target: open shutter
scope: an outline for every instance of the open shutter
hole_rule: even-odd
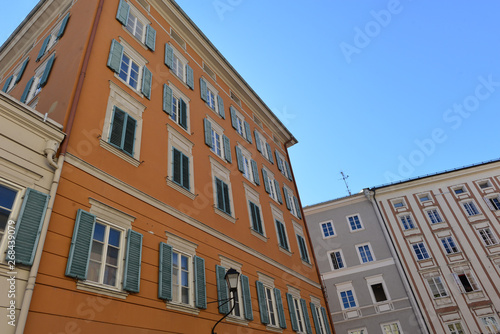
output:
[[[203,101],[207,102],[208,98],[207,85],[204,79],[202,78],[200,78],[200,96]]]
[[[132,230],[128,230],[127,241],[127,247],[125,263],[124,276],[123,289],[130,292],[134,292],[138,293],[140,289],[140,275],[141,267],[142,247],[142,243],[143,235],[137,232]]]
[[[301,211],[297,197],[293,196],[293,199],[297,214],[297,217],[300,219],[302,219],[302,216]]]
[[[266,143],[266,148],[268,156],[269,161],[273,164],[274,164],[273,156],[272,155],[272,151],[270,146],[269,143]]]
[[[39,84],[40,87],[44,87],[46,84],[52,68],[55,58],[55,54],[52,54],[52,55],[47,62],[43,73],[41,78]]]
[[[205,260],[197,256],[194,256],[194,265],[195,287],[195,305],[197,308],[206,309],[207,307],[206,287],[205,268]]]
[[[226,271],[224,267],[216,265],[216,275],[217,287],[219,306],[219,312],[223,314],[228,314],[230,310],[230,303],[228,302],[229,294],[225,277]]]
[[[284,329],[287,328],[285,317],[283,304],[280,290],[276,288],[274,288],[274,292],[275,296],[276,304],[278,315],[279,324],[280,328]]]
[[[235,109],[231,106],[230,105],[230,109],[231,123],[233,128],[236,129],[237,129],[236,110],[235,112]]]
[[[236,155],[237,159],[237,163],[239,171],[243,173],[244,173],[244,166],[242,154],[241,149],[237,146],[235,146]]]
[[[127,115],[126,120],[127,120],[125,130],[125,135],[123,141],[123,150],[131,155],[133,155],[134,151],[135,137],[136,124],[137,124],[136,120],[131,117]]]
[[[179,184],[181,184],[181,172],[182,174],[181,167],[181,152],[174,148],[172,153],[173,155],[173,181]]]
[[[275,179],[274,181],[276,193],[277,195],[278,202],[281,204],[283,203],[282,197],[280,189],[281,189],[278,181]]]
[[[262,148],[261,143],[259,138],[259,134],[256,129],[255,131],[254,129],[254,133],[256,144],[257,150],[260,152],[262,152]]]
[[[213,147],[212,136],[211,123],[206,117],[204,120],[205,144],[212,148]]]
[[[143,74],[141,91],[150,101],[151,97],[152,75],[152,73],[151,72],[145,65],[143,68]]]
[[[326,330],[327,334],[331,334],[329,323],[326,311],[327,310],[323,307],[321,307],[321,310],[324,323],[324,326]]]
[[[306,329],[306,333],[308,334],[312,334],[312,330],[308,312],[306,300],[301,298],[300,301],[301,306],[303,315],[304,317],[304,321]]]
[[[182,184],[185,188],[189,190],[190,188],[190,184],[189,165],[189,159],[186,155],[182,154]]]
[[[318,317],[315,304],[314,305],[311,301],[310,303],[311,313],[312,313],[314,325],[316,333],[317,334],[322,334],[321,331],[320,323]]]
[[[150,49],[151,51],[155,51],[156,34],[156,30],[149,25],[147,25],[146,32],[146,36],[145,43],[146,47]]]
[[[277,164],[279,171],[283,172],[283,167],[282,162],[281,160],[277,149],[275,149],[275,155]]]
[[[188,87],[192,90],[194,90],[194,75],[193,70],[187,63],[186,65],[186,83]]]
[[[254,181],[257,185],[260,185],[260,180],[259,176],[257,163],[256,161],[252,159],[251,162],[252,170]]]
[[[287,160],[286,162],[285,160],[285,167],[287,172],[288,178],[291,182],[293,180],[291,170],[290,165]]]
[[[172,300],[172,246],[166,244],[160,241],[159,258],[159,274],[158,297],[159,299],[168,300]]]
[[[17,263],[28,265],[32,265],[42,226],[43,220],[44,220],[49,198],[49,195],[42,193],[30,188],[29,187],[26,191],[18,220],[16,224],[15,239],[15,255],[11,256],[7,256],[7,260],[13,260]]]
[[[460,279],[456,273],[452,273],[452,275],[458,287],[461,292],[461,293],[465,293],[466,292],[462,283],[460,280]]]
[[[245,121],[244,122],[244,123],[246,139],[249,143],[253,143],[252,138],[250,127],[249,123]]]
[[[265,290],[262,282],[258,281],[256,281],[257,294],[258,298],[259,307],[261,322],[264,324],[269,324],[270,320],[269,318],[267,302],[266,301]]]
[[[7,90],[13,78],[13,75],[11,75],[11,76],[6,79],[8,80],[6,80],[4,85],[2,89],[3,92],[7,92]]]
[[[124,52],[124,48],[119,42],[114,39],[113,38],[111,45],[110,52],[108,57],[107,66],[111,69],[116,73],[119,73],[122,60],[123,52]]]
[[[20,100],[20,102],[25,103],[30,90],[32,85],[33,85],[34,79],[34,77],[32,77],[28,82],[26,85]]]
[[[264,187],[265,187],[265,191],[268,193],[270,193],[270,188],[269,181],[267,173],[267,172],[263,167],[262,171]]]
[[[297,331],[298,331],[298,326],[295,308],[292,295],[288,293],[287,292],[286,296],[288,304],[289,313],[292,326],[292,330]]]
[[[23,63],[18,74],[16,78],[15,83],[16,84],[20,81],[26,68],[27,64],[29,60],[29,56]]]
[[[224,104],[222,97],[219,95],[217,95],[218,108],[218,112],[220,116],[224,119],[225,119],[225,115]]]
[[[173,47],[168,44],[165,44],[165,65],[169,68],[173,68],[173,58],[174,60],[173,53]]]
[[[44,55],[48,44],[51,37],[51,35],[48,35],[43,42],[42,46],[37,56],[36,61],[38,62]]]
[[[77,213],[68,259],[65,275],[71,277],[84,280],[87,278],[87,272],[91,249],[92,240],[94,231],[96,216],[80,209],[79,209]]]
[[[253,318],[252,301],[251,298],[249,282],[249,278],[248,277],[244,275],[240,275],[240,280],[241,284],[242,294],[244,310],[244,315],[245,319],[251,321],[255,318]]]
[[[484,197],[484,200],[487,205],[488,206],[490,210],[494,211],[496,210],[495,208],[488,197]]]
[[[289,199],[288,192],[287,188],[284,185],[283,190],[283,191],[285,199],[286,206],[288,210],[291,210],[291,204]]]
[[[179,100],[180,107],[179,110],[179,125],[185,129],[187,130],[187,105],[185,101],[181,98]]]
[[[111,129],[109,137],[109,142],[114,145],[120,148],[121,148],[123,134],[123,130],[125,122],[125,113],[120,109],[115,106],[114,109],[112,122],[110,127]]]
[[[70,16],[70,13],[68,13],[64,18],[62,21],[60,28],[57,35],[57,39],[60,39],[63,35],[65,31],[67,24],[68,21]]]
[[[173,99],[173,92],[171,88],[166,84],[164,84],[163,89],[163,111],[170,115],[171,114]]]
[[[225,158],[228,162],[232,163],[231,148],[230,141],[228,137],[224,135],[223,136],[224,150],[224,154]]]
[[[120,0],[119,6],[118,9],[116,16],[116,18],[122,25],[126,25],[128,20],[130,10],[130,6],[126,1],[122,0]]]
[[[229,191],[228,186],[227,184],[223,182],[222,184],[223,188],[224,202],[224,211],[229,215],[231,215],[230,199],[229,195]]]

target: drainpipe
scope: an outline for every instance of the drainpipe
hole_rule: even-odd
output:
[[[299,204],[299,209],[301,210],[302,218],[304,222],[305,232],[308,241],[311,248],[313,244],[311,240],[310,236],[305,219],[305,215],[302,206],[300,197],[297,186],[296,181],[293,170],[288,151],[288,144],[293,140],[291,139],[284,144],[287,155],[287,159],[289,164],[295,190]],[[332,333],[335,334],[335,329],[333,325],[333,321],[331,317],[331,313],[330,306],[327,300],[326,295],[326,289],[321,275],[318,267],[314,249],[311,249],[311,253],[314,260],[315,267],[317,275],[320,281],[321,288],[325,302],[325,306],[327,311],[330,324],[330,328],[332,329]]]
[[[417,302],[414,294],[408,283],[409,281],[408,276],[405,271],[401,264],[401,260],[397,252],[396,252],[394,243],[388,232],[387,227],[383,218],[378,204],[375,199],[376,193],[375,188],[371,191],[368,189],[364,189],[364,194],[366,198],[370,201],[373,207],[377,217],[378,222],[381,226],[383,233],[389,247],[392,256],[395,260],[396,267],[399,273],[402,278],[403,284],[405,291],[409,298],[410,303],[416,314],[417,320],[421,333],[430,334],[430,332],[424,320],[421,309]]]

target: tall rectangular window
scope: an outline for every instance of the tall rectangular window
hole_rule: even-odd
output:
[[[399,323],[391,323],[389,324],[383,324],[382,326],[383,334],[401,334],[400,326]]]
[[[415,227],[415,226],[410,215],[404,215],[399,217],[404,229],[405,230],[414,229]]]
[[[304,237],[300,235],[297,235],[298,242],[301,258],[304,261],[308,263],[310,263],[309,257],[308,255],[307,248]]]
[[[17,192],[13,190],[2,185],[0,185],[0,245],[2,240],[5,233],[6,227],[13,208],[15,199],[17,195]]]
[[[420,260],[429,259],[430,257],[423,242],[418,242],[420,243],[413,244],[413,249],[416,255],[418,260]]]
[[[456,323],[447,324],[448,333],[451,334],[465,334],[465,333],[462,326],[460,322],[456,322]]]
[[[190,191],[190,184],[189,179],[190,181],[189,170],[189,157],[184,154],[180,151],[173,147],[173,181],[184,188]]]
[[[216,177],[215,180],[216,184],[217,202],[217,208],[222,211],[229,215],[231,215],[230,201],[229,192],[229,188],[227,184],[221,180]]]
[[[190,257],[176,251],[172,251],[172,295],[173,301],[184,304],[191,305],[190,296],[190,292],[191,288],[190,281],[191,281],[190,276],[190,265],[191,261]]]
[[[144,38],[144,24],[139,20],[137,16],[132,9],[129,13],[126,29],[133,35],[142,42],[143,42]]]
[[[295,298],[292,298],[293,300],[296,316],[297,321],[298,333],[303,333],[305,328],[304,321],[302,313],[302,307],[301,307],[299,299]]]
[[[348,216],[347,218],[349,222],[349,226],[351,231],[354,231],[359,230],[363,228],[359,215],[351,215],[353,216]]]
[[[186,65],[181,58],[178,57],[174,51],[173,58],[173,62],[171,70],[181,81],[185,82],[185,65]]]
[[[498,243],[497,239],[489,227],[487,228],[483,228],[478,230],[479,233],[483,242],[486,246],[494,245]]]
[[[490,198],[488,199],[490,203],[492,208],[495,210],[500,210],[500,200],[497,195],[497,197]]]
[[[461,273],[455,274],[454,273],[454,277],[458,285],[462,292],[466,293],[480,290],[479,286],[475,278],[470,271],[471,270],[467,270]]]
[[[490,334],[498,334],[496,333],[500,332],[500,327],[495,317],[490,316],[488,317],[484,317],[480,318],[483,325],[487,332],[485,333]]]
[[[439,223],[443,221],[437,209],[432,209],[427,211],[427,214],[432,224]]]
[[[288,242],[284,224],[278,220],[276,220],[276,227],[278,236],[279,246],[284,249],[287,250],[289,250]]]
[[[443,238],[440,239],[443,246],[447,254],[451,254],[458,253],[459,251],[459,250],[451,236]]]
[[[130,86],[137,91],[138,86],[140,71],[140,67],[131,57],[124,53],[122,57],[122,62],[120,68],[119,77],[123,80]]]
[[[343,309],[355,308],[356,306],[356,302],[354,298],[353,291],[351,290],[348,290],[340,292],[341,300],[343,307]]]
[[[96,222],[95,224],[90,257],[88,268],[87,280],[110,286],[116,287],[118,283],[118,273],[121,262],[119,259],[121,258],[120,253],[121,247],[122,231],[105,224]]]
[[[427,282],[434,298],[439,298],[448,296],[448,294],[444,286],[440,276],[436,276],[427,279]]]
[[[334,236],[335,234],[332,222],[323,222],[325,223],[321,223],[321,228],[323,235],[324,238],[331,237],[329,236]]]
[[[373,256],[369,245],[368,244],[366,245],[362,245],[357,247],[358,253],[361,260],[361,263],[365,263],[369,262],[374,261],[374,257]]]
[[[252,223],[252,229],[262,235],[264,234],[263,229],[260,213],[260,209],[259,206],[254,203],[250,201],[249,202],[250,211]]]
[[[470,216],[479,215],[480,213],[476,206],[474,202],[470,201],[466,202],[464,202],[463,205],[466,211],[468,216]]]
[[[137,121],[136,120],[123,111],[116,107],[115,108],[110,131],[109,142],[113,145],[122,150],[130,155],[133,155],[134,151],[135,133]]]
[[[266,286],[264,287],[265,291],[265,294],[267,306],[268,314],[270,322],[270,325],[274,326],[278,325],[277,321],[276,302],[275,304],[273,289]]]
[[[345,267],[344,262],[341,251],[340,250],[338,251],[334,251],[330,253],[330,259],[334,270],[341,269]]]

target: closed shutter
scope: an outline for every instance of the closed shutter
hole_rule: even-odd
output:
[[[219,95],[217,95],[218,111],[219,115],[224,119],[225,119],[225,115],[224,104],[222,97]]]
[[[236,114],[236,110],[231,106],[230,105],[230,109],[231,123],[233,128],[236,129],[237,129],[237,123]]]
[[[223,182],[222,185],[223,189],[224,201],[224,206],[225,210],[224,211],[229,215],[231,215],[230,201],[229,194],[228,186],[227,184]]]
[[[227,161],[231,163],[232,163],[231,148],[230,141],[228,137],[224,135],[223,134],[224,152],[224,156]]]
[[[236,156],[237,160],[238,170],[243,173],[244,173],[244,165],[243,158],[241,150],[238,146],[235,146]]]
[[[173,47],[168,44],[165,44],[165,59],[164,61],[166,66],[171,69],[172,67],[173,69],[173,60],[174,58]]]
[[[15,83],[16,84],[20,81],[23,75],[26,68],[27,64],[29,60],[29,56],[23,63],[18,74],[16,78]]]
[[[194,266],[195,288],[195,305],[197,308],[206,309],[207,307],[206,287],[205,268],[205,260],[197,256],[194,256]]]
[[[96,216],[80,209],[79,209],[77,213],[68,259],[65,275],[71,277],[84,280],[87,278],[87,273],[88,265],[91,249],[92,240],[94,231]]]
[[[223,183],[221,179],[215,178],[216,186],[217,204],[217,208],[223,211],[224,211],[224,202]]]
[[[122,0],[120,0],[119,6],[118,9],[116,16],[116,18],[122,25],[126,25],[128,20],[130,10],[130,6],[126,1]]]
[[[6,79],[8,80],[6,80],[4,85],[2,89],[3,92],[7,92],[7,90],[13,78],[13,75],[11,75],[11,76]]]
[[[272,151],[270,146],[269,143],[266,143],[266,148],[268,156],[269,161],[273,164],[274,164],[273,156],[272,155]]]
[[[179,184],[181,184],[181,172],[182,174],[181,165],[181,152],[174,148],[173,151],[173,181]]]
[[[186,83],[188,87],[192,90],[194,90],[194,75],[193,70],[187,63],[186,65]]]
[[[259,307],[261,322],[264,324],[269,324],[270,320],[269,318],[267,302],[266,303],[265,289],[263,283],[259,281],[256,281],[256,286],[258,299]]]
[[[254,130],[254,134],[256,143],[257,150],[260,152],[262,152],[262,148],[259,136],[259,132],[258,134],[257,130]]]
[[[287,328],[285,317],[284,309],[280,290],[276,288],[274,288],[274,292],[275,296],[277,310],[278,314],[279,326],[283,329]]]
[[[327,334],[331,334],[330,328],[326,311],[327,310],[323,307],[321,307],[321,311],[323,319],[324,324]]]
[[[150,50],[155,51],[156,33],[155,29],[150,26],[152,25],[148,25],[146,29],[146,37],[145,44]]]
[[[277,164],[279,171],[283,172],[284,171],[283,168],[282,162],[280,158],[280,156],[277,149],[275,149],[275,155]]]
[[[64,18],[62,21],[60,28],[57,35],[57,39],[60,39],[63,35],[65,31],[67,24],[68,21],[70,16],[70,13],[68,13]]]
[[[245,121],[244,122],[244,123],[246,139],[249,143],[252,143],[252,137],[249,123]]]
[[[185,101],[181,98],[179,100],[180,105],[179,112],[179,125],[185,129],[187,130],[187,105]]]
[[[111,45],[110,52],[108,57],[107,66],[111,69],[116,73],[119,73],[122,60],[123,52],[124,52],[124,48],[119,42],[114,39],[113,38]]]
[[[216,277],[217,289],[219,305],[219,312],[223,314],[228,314],[230,310],[230,303],[226,302],[230,298],[226,280],[225,279],[226,270],[223,266],[216,265]]]
[[[172,246],[166,244],[160,241],[159,258],[159,276],[158,297],[159,299],[168,300],[172,300],[172,268],[173,270],[172,261]]]
[[[291,294],[287,293],[286,296],[288,304],[289,313],[292,326],[292,330],[297,331],[298,331],[298,325],[296,313],[294,303],[293,298]]]
[[[267,173],[267,172],[263,167],[262,171],[264,187],[265,187],[265,191],[268,193],[270,193],[270,188],[269,181]]]
[[[312,334],[312,330],[310,321],[308,313],[307,304],[305,299],[300,299],[301,309],[302,307],[302,312],[306,329],[306,333],[308,334]]]
[[[190,189],[190,184],[189,165],[189,159],[186,155],[182,154],[182,186],[188,190]]]
[[[44,87],[46,84],[48,80],[48,78],[52,69],[55,58],[55,54],[52,54],[52,55],[47,62],[43,73],[41,78],[39,84],[40,87]]]
[[[131,117],[127,115],[126,114],[127,123],[126,121],[125,135],[123,141],[123,150],[133,156],[134,150],[135,137],[136,123],[137,125],[136,120]]]
[[[12,257],[7,256],[7,260],[12,260],[19,264],[32,265],[36,250],[49,199],[49,195],[40,192],[30,188],[29,187],[26,191],[18,220],[16,225],[15,238],[15,255],[11,256]]]
[[[249,279],[248,277],[244,275],[240,275],[241,288],[243,301],[244,311],[244,315],[245,319],[251,321],[255,318],[253,316],[252,303],[251,296],[250,292]]]
[[[278,181],[276,179],[274,180],[276,195],[277,193],[277,199],[280,204],[284,203],[283,202],[281,192],[280,190],[281,188]]]
[[[138,293],[140,289],[141,258],[142,256],[142,241],[143,237],[142,234],[132,230],[128,230],[127,241],[127,249],[126,254],[124,274],[123,289],[126,291]]]
[[[257,185],[260,185],[260,180],[259,176],[257,163],[256,161],[252,159],[251,162],[252,170],[254,181]]]
[[[283,190],[283,191],[285,199],[286,206],[288,210],[291,210],[291,205],[289,197],[287,188],[284,185]]]
[[[37,56],[36,60],[37,62],[44,56],[46,49],[51,37],[51,35],[50,35],[46,37],[42,44],[42,46]]]
[[[120,109],[115,106],[114,109],[113,117],[111,125],[111,129],[109,137],[109,142],[114,145],[120,148],[121,148],[123,133],[123,129],[125,122],[125,113]]]
[[[170,115],[171,114],[173,99],[173,92],[171,88],[166,84],[164,84],[163,89],[163,111]]]
[[[293,196],[293,199],[297,214],[297,217],[300,219],[302,219],[302,216],[299,204],[297,197]]]
[[[20,100],[20,102],[25,103],[29,93],[34,81],[34,77],[32,77],[28,82],[26,85]]]
[[[314,325],[316,333],[317,334],[322,334],[320,324],[317,313],[315,303],[314,305],[311,301],[310,303],[311,313],[312,313]]]
[[[203,101],[207,102],[208,98],[207,85],[204,79],[202,78],[200,78],[200,96]]]
[[[214,144],[212,141],[212,131],[211,122],[207,119],[205,117],[204,122],[204,130],[205,140],[205,144],[212,148]]]
[[[143,74],[141,91],[150,101],[151,97],[152,75],[152,73],[151,72],[145,65],[143,68]]]

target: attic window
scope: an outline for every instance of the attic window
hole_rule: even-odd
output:
[[[465,193],[465,189],[463,187],[459,187],[454,189],[455,194],[458,194],[456,195],[460,194]]]
[[[273,140],[277,145],[281,147],[282,145],[279,139],[273,134]]]
[[[150,5],[146,2],[148,1],[142,0],[136,0],[141,6],[149,12],[150,10]]]
[[[479,183],[478,184],[481,189],[484,189],[492,186],[490,184],[489,182],[490,181],[483,181]]]
[[[214,72],[204,63],[203,64],[203,68],[206,73],[215,81],[216,80],[216,76]]]
[[[262,123],[260,119],[256,116],[254,114],[253,118],[255,122],[259,127],[263,129]]]
[[[173,39],[184,49],[186,49],[186,44],[182,38],[172,29],[171,30],[171,34],[170,34]]]
[[[230,95],[231,99],[241,107],[241,102],[239,98],[231,91],[230,90]]]

